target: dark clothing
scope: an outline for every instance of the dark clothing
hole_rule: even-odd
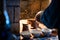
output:
[[[60,0],[52,0],[51,4],[50,4],[48,8],[47,6],[47,8],[43,13],[43,14],[40,19],[42,23],[48,27],[49,28],[58,28],[56,29],[60,30]],[[58,31],[58,35],[59,33],[60,31]],[[60,38],[60,35],[59,36]],[[59,38],[59,40],[60,40],[60,39]]]
[[[3,11],[3,0],[0,0],[0,40],[8,40],[6,39],[11,36],[7,36],[9,35],[7,29],[6,31],[5,24],[6,24],[5,21],[6,21]]]
[[[4,11],[0,11],[0,40],[6,40],[8,36],[7,32],[5,28],[5,18],[3,12]]]

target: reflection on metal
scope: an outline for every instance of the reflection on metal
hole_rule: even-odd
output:
[[[10,23],[8,14],[6,10],[4,10],[4,14],[6,19],[6,24],[9,24]]]
[[[10,20],[8,14],[6,7],[6,0],[4,0],[4,14],[6,21],[6,27],[7,29],[10,28]]]

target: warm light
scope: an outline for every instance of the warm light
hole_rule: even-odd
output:
[[[20,38],[22,40],[23,38],[21,35]]]
[[[22,32],[23,28],[23,24],[27,24],[27,20],[20,20],[20,34]]]
[[[33,39],[35,37],[31,34],[29,35],[31,35],[30,39]]]
[[[36,28],[38,30],[42,30],[40,28]]]
[[[31,24],[28,24],[29,31],[31,32]]]
[[[40,28],[44,29],[45,28],[46,29],[47,28],[44,24],[40,23],[39,26]]]

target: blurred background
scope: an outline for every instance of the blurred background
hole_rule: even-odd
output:
[[[26,34],[29,35],[28,37],[30,37],[32,31],[32,33],[37,33],[38,35],[40,35],[41,30],[40,29],[39,30],[36,30],[36,27],[35,27],[36,25],[35,25],[35,19],[34,20],[36,14],[38,13],[39,11],[44,11],[47,7],[49,5],[49,0],[3,0],[3,4],[2,5],[3,5],[3,8],[1,10],[3,9],[3,13],[5,18],[5,22],[6,24],[4,25],[6,29],[6,30],[8,32],[9,38],[8,40],[10,39],[10,40],[22,40],[20,39],[21,37],[20,37],[20,33],[23,37],[27,37],[23,35],[26,35]],[[32,30],[30,30],[30,26],[32,26],[32,28],[31,29],[33,29],[33,31]],[[28,40],[28,39],[24,39],[24,40]],[[42,36],[45,36],[42,34]],[[1,14],[0,16],[2,16]],[[0,18],[1,20],[2,18]],[[33,34],[34,36],[35,34]],[[22,28],[22,27],[24,27]],[[22,32],[22,31],[24,31]],[[24,34],[24,33],[26,33]],[[33,38],[33,36],[32,37]],[[0,1],[1,2],[1,1]],[[30,31],[29,30],[30,30]],[[38,37],[39,37],[39,36]],[[38,39],[37,39],[38,40]]]
[[[45,10],[46,8],[49,4],[49,0],[20,0],[20,10],[21,8],[20,13],[20,19],[25,19],[34,18],[37,13],[38,12],[42,10]]]

